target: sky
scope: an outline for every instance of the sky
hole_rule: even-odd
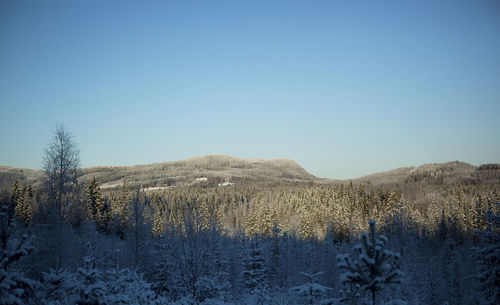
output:
[[[143,164],[179,160],[206,154],[225,154],[245,158],[291,158],[317,177],[348,179],[400,167],[459,160],[476,165],[500,162],[500,3],[494,0],[464,1],[86,1],[28,1],[0,0],[0,164],[40,169],[43,154],[57,123],[63,123],[72,132],[79,147],[82,166]]]

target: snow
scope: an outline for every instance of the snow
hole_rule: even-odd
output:
[[[456,297],[451,294],[454,284],[462,291],[461,304],[487,304],[494,295],[499,246],[497,232],[491,230],[479,231],[482,241],[475,244],[476,263],[471,265],[470,245],[455,239],[453,243],[424,238],[406,233],[394,236],[385,229],[390,239],[384,235],[372,236],[373,231],[361,233],[361,239],[354,237],[347,241],[304,241],[291,234],[277,234],[273,237],[256,235],[251,238],[241,235],[230,236],[218,231],[211,235],[202,229],[170,231],[159,237],[143,236],[146,241],[136,265],[133,261],[132,236],[130,228],[121,239],[112,233],[105,235],[83,226],[70,237],[57,245],[63,249],[67,242],[69,255],[57,262],[37,263],[53,253],[40,251],[48,239],[37,240],[36,247],[29,226],[19,228],[7,227],[7,242],[0,261],[0,304],[32,304],[35,299],[43,304],[76,304],[80,303],[111,304],[194,304],[217,305],[242,304],[344,304],[345,300],[354,300],[353,304],[367,304],[372,290],[377,292],[377,305],[406,305],[455,303]],[[100,243],[99,247],[89,247],[85,253],[83,245],[85,240]],[[394,248],[405,251],[403,256],[391,250]],[[478,285],[470,279],[475,271]],[[104,257],[103,253],[113,253],[112,259]],[[36,227],[40,232],[47,229]]]
[[[170,187],[166,186],[155,186],[157,187],[152,187],[142,188],[141,191],[148,192],[158,191],[167,189]]]

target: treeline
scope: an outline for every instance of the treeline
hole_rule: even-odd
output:
[[[348,239],[364,230],[369,219],[375,219],[383,228],[388,224],[397,221],[422,234],[434,234],[439,226],[445,224],[456,229],[464,235],[470,235],[475,231],[485,229],[484,215],[486,211],[499,209],[492,203],[500,201],[500,197],[494,185],[488,188],[483,185],[459,185],[436,192],[421,190],[416,199],[410,199],[399,189],[375,189],[360,185],[347,184],[325,185],[297,185],[206,187],[172,187],[162,191],[145,192],[138,188],[130,187],[126,182],[119,188],[102,192],[95,178],[88,183],[76,188],[72,198],[64,209],[66,222],[77,226],[86,221],[95,221],[100,232],[114,232],[118,234],[127,228],[131,219],[139,217],[151,228],[152,234],[159,235],[169,228],[181,225],[183,216],[187,210],[194,210],[202,215],[205,222],[214,222],[223,231],[233,234],[243,232],[250,236],[255,234],[270,235],[274,226],[285,232],[306,239],[312,238],[321,239],[330,234],[338,241]],[[50,208],[44,196],[27,184],[22,185],[15,181],[7,204],[11,212],[25,222],[47,219]]]
[[[1,213],[3,262],[0,281],[3,286],[6,278],[10,286],[0,288],[0,295],[18,298],[10,303],[1,299],[6,304],[123,304],[311,304],[386,304],[487,304],[498,297],[497,272],[499,251],[498,227],[494,227],[491,218],[485,219],[486,229],[472,239],[447,222],[440,222],[433,235],[420,232],[414,227],[407,227],[403,218],[397,217],[380,224],[378,233],[384,232],[390,238],[381,237],[380,245],[398,252],[393,271],[399,270],[397,282],[388,276],[376,281],[378,288],[372,290],[363,278],[371,279],[369,273],[360,278],[344,273],[345,263],[336,263],[336,257],[355,257],[358,250],[367,255],[372,250],[363,250],[363,233],[360,240],[355,233],[344,239],[327,232],[323,238],[305,238],[293,232],[285,232],[275,221],[268,233],[252,234],[241,231],[229,232],[216,222],[217,211],[203,208],[204,204],[184,197],[168,222],[157,232],[148,217],[154,217],[155,211],[152,198],[139,192],[129,192],[124,189],[108,200],[116,200],[128,193],[131,204],[123,219],[117,211],[112,211],[109,217],[99,218],[99,210],[87,205],[87,219],[80,223],[61,221],[48,212],[46,217],[35,217],[30,222],[8,217],[7,208]],[[246,210],[246,197],[227,197],[227,201],[232,203],[236,200]],[[162,197],[157,194],[156,203],[182,197]],[[259,193],[249,189],[248,197],[259,198]],[[377,303],[372,303],[372,294],[377,294]],[[388,303],[399,298],[406,302]],[[226,188],[221,194],[232,191]],[[389,254],[392,260],[397,254]]]
[[[401,253],[402,285],[397,289],[381,291],[380,300],[403,299],[410,304],[478,304],[491,289],[492,277],[486,277],[484,285],[476,275],[494,271],[495,262],[491,262],[491,247],[499,244],[488,236],[492,221],[483,216],[490,210],[490,215],[498,214],[497,190],[458,185],[439,194],[432,193],[424,200],[407,200],[402,192],[394,190],[371,189],[365,186],[350,184],[326,185],[279,185],[264,187],[243,186],[217,187],[173,187],[161,192],[144,192],[125,183],[117,189],[102,191],[95,179],[86,184],[76,183],[65,196],[61,207],[50,203],[48,193],[17,182],[13,185],[5,207],[5,223],[19,223],[11,233],[22,244],[22,234],[34,235],[30,250],[23,253],[24,259],[7,268],[24,272],[28,284],[18,281],[25,291],[21,299],[44,298],[48,302],[61,293],[81,304],[91,304],[102,295],[108,305],[115,294],[126,295],[125,291],[136,289],[145,293],[143,303],[199,304],[213,300],[229,303],[281,304],[279,299],[294,304],[301,304],[297,296],[308,280],[302,273],[317,275],[314,283],[327,288],[317,297],[339,301],[354,288],[347,288],[341,278],[342,273],[335,261],[337,254],[352,253],[351,248],[358,242],[361,231],[366,231],[368,220],[373,219],[378,223],[379,232],[387,234],[391,238],[386,246]],[[80,287],[88,281],[102,285],[91,295],[84,295]],[[57,281],[72,281],[69,290],[53,292],[63,288],[50,283]],[[369,302],[370,292],[364,292],[354,304]],[[115,281],[124,283],[121,289],[112,285]]]
[[[45,180],[41,187],[35,188],[25,183],[15,182],[7,192],[2,192],[0,216],[0,304],[314,304],[356,304],[360,305],[419,304],[497,304],[500,300],[500,232],[499,199],[495,183],[480,185],[473,184],[444,187],[431,186],[421,189],[395,188],[379,189],[350,183],[333,185],[283,184],[261,186],[193,187],[171,187],[159,192],[149,192],[127,183],[114,190],[101,190],[97,180],[79,181],[77,152],[66,130],[58,128],[44,158]]]

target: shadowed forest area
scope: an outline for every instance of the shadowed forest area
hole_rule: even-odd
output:
[[[460,182],[443,180],[439,175],[423,174],[402,183],[371,184],[358,181],[328,183],[298,182],[246,183],[222,186],[212,179],[204,179],[196,185],[173,185],[167,188],[151,190],[125,179],[120,186],[101,189],[99,179],[86,175],[83,180],[79,162],[79,153],[71,134],[59,125],[44,155],[44,175],[35,182],[11,177],[2,182],[0,299],[2,304],[391,304],[498,304],[500,300],[499,179],[496,173],[498,165],[482,165],[481,175]]]

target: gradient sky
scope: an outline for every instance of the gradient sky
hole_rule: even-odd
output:
[[[81,165],[129,165],[178,160],[204,154],[220,153],[249,158],[292,158],[314,175],[332,178],[349,178],[404,166],[459,160],[475,164],[500,162],[500,1],[178,1],[0,1],[0,164],[40,169],[42,153],[57,122],[62,122],[72,131],[80,148]]]

